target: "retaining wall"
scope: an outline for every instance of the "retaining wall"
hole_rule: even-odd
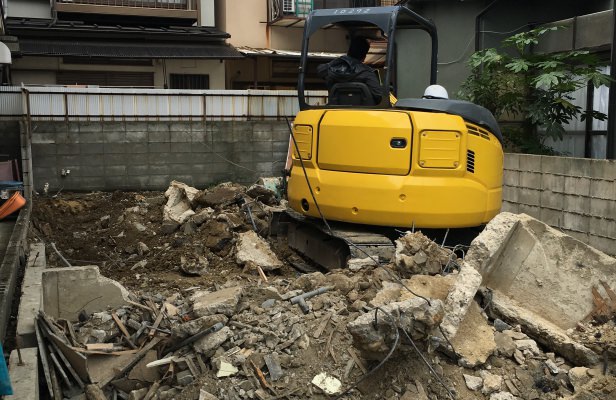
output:
[[[225,181],[251,183],[261,176],[280,175],[287,154],[289,135],[287,124],[283,121],[149,122],[32,122],[32,150],[34,187],[39,193],[48,182],[50,192],[62,189],[70,191],[113,190],[162,190],[167,188],[170,181],[174,179],[199,188]],[[62,170],[71,170],[68,175],[62,177]]]
[[[50,191],[131,190],[165,190],[171,180],[178,180],[199,188],[225,181],[232,181],[249,184],[261,176],[280,175],[287,152],[289,136],[286,121],[266,121],[130,122],[32,122],[32,151],[34,187],[39,193],[48,182]],[[616,161],[514,154],[506,154],[503,193],[503,210],[531,215],[609,254],[616,254]],[[62,170],[71,170],[67,176],[62,176]]]
[[[616,255],[616,161],[563,157],[541,156],[518,154],[506,154],[503,193],[503,211],[528,214],[608,254]]]

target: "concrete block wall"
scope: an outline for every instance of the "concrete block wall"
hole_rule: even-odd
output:
[[[506,154],[503,191],[503,211],[528,214],[608,254],[616,255],[616,161],[564,157],[542,156],[519,154]]]
[[[161,190],[167,188],[170,181],[175,179],[196,187],[201,188],[225,181],[232,181],[249,184],[262,176],[280,175],[287,153],[289,134],[286,122],[277,121],[155,122],[32,122],[32,149],[34,188],[40,192],[48,182],[50,192],[62,189],[73,191],[108,190]],[[62,170],[71,170],[68,175],[62,177]]]

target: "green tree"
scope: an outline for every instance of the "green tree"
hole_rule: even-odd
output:
[[[547,138],[562,139],[565,132],[564,125],[578,117],[583,121],[587,118],[605,120],[607,115],[593,110],[587,111],[572,103],[574,92],[591,82],[596,87],[610,83],[610,77],[600,72],[600,59],[587,51],[570,51],[555,53],[532,53],[532,46],[537,45],[542,35],[563,27],[544,27],[514,35],[502,41],[502,50],[491,48],[474,53],[468,61],[472,71],[461,87],[459,97],[483,106],[490,110],[499,121],[506,117],[523,121],[514,128],[503,128],[505,137],[522,151],[534,153],[550,153],[551,151],[544,143]]]

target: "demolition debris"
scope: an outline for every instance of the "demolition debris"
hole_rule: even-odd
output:
[[[285,207],[275,192],[260,184],[248,188],[228,182],[202,191],[179,182],[172,182],[167,192],[66,194],[36,198],[32,240],[53,243],[72,266],[67,269],[56,254],[49,252],[49,265],[64,268],[46,268],[42,307],[36,318],[37,340],[45,383],[51,397],[101,399],[325,399],[333,397],[372,399],[611,399],[616,397],[613,360],[616,356],[614,280],[615,260],[531,218],[504,213],[495,218],[469,248],[442,246],[418,231],[402,233],[395,245],[396,253],[391,263],[377,266],[371,259],[350,259],[348,268],[323,273],[286,246],[284,237],[268,235],[272,216]],[[307,274],[294,268],[304,264],[316,271]]]

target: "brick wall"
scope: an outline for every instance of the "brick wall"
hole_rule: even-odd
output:
[[[526,213],[608,254],[616,255],[616,161],[561,157],[527,155],[523,154],[506,154],[503,193],[503,210],[518,213]]]
[[[34,188],[40,192],[47,182],[51,191],[64,190],[76,191],[103,190],[163,190],[173,178],[199,188],[225,181],[248,183],[254,182],[259,176],[279,175],[286,158],[289,134],[286,122],[247,121],[243,122],[216,122],[32,122],[32,149]],[[62,169],[71,171],[69,175],[62,177]]]

